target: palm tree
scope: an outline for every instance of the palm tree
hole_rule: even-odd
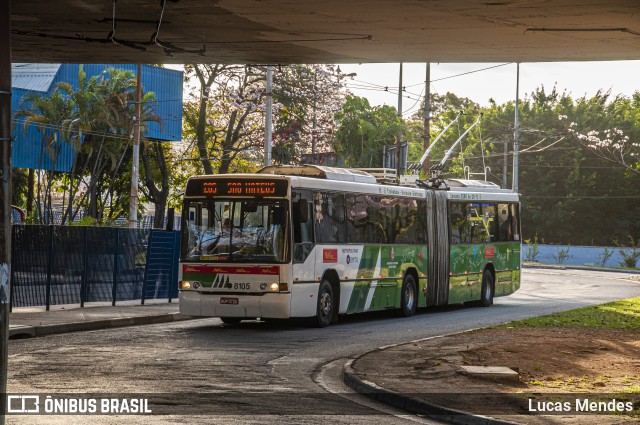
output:
[[[74,91],[68,83],[58,83],[59,87],[63,88],[69,93],[74,105],[73,113],[63,124],[64,133],[74,148],[74,155],[71,172],[68,178],[68,185],[69,201],[62,219],[62,225],[67,219],[71,221],[78,211],[73,212],[73,202],[79,189],[81,179],[86,171],[88,161],[84,161],[84,167],[81,172],[77,173],[78,158],[83,149],[87,152],[87,158],[91,156],[93,144],[91,142],[96,136],[94,132],[107,119],[105,101],[98,93],[99,80],[96,76],[88,78],[81,65],[78,72],[78,89]],[[76,174],[78,177],[76,182]]]
[[[38,172],[36,207],[39,223],[51,224],[53,220],[51,205],[51,191],[54,181],[55,169],[63,144],[66,140],[60,131],[66,118],[70,115],[74,106],[65,89],[57,86],[49,97],[38,94],[29,94],[22,99],[20,109],[15,113],[15,118],[24,118],[23,125],[27,132],[34,126],[42,135],[38,169],[42,169],[45,152],[51,160],[51,166],[46,173],[46,181],[43,195],[42,190],[42,173]]]

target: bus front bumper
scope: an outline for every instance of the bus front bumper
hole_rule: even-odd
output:
[[[197,291],[188,290],[180,291],[179,299],[180,314],[188,316],[219,317],[260,318],[289,318],[289,309],[291,298],[291,293],[268,293],[260,295],[217,294],[201,293]],[[229,300],[237,300],[237,304],[231,304]]]

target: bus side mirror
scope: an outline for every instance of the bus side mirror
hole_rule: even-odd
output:
[[[305,199],[299,199],[297,203],[298,222],[302,224],[303,223],[307,223],[309,218],[308,215],[308,201]]]

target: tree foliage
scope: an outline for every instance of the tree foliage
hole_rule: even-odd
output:
[[[246,65],[192,64],[185,67],[185,78],[191,82],[196,81],[191,91],[191,99],[184,104],[184,136],[191,144],[190,156],[198,159],[202,170],[205,174],[251,171],[262,161],[264,149],[264,129],[266,82],[265,68]],[[333,115],[339,108],[343,94],[343,79],[331,65],[289,65],[275,68],[273,85],[273,151],[272,156],[274,163],[290,163],[299,161],[302,154],[310,152],[314,141],[319,152],[326,149],[334,129]]]
[[[519,132],[519,191],[522,196],[522,222],[524,239],[531,239],[537,234],[540,240],[549,243],[612,245],[617,240],[627,240],[630,235],[637,238],[640,233],[640,181],[638,175],[639,105],[637,92],[631,99],[621,96],[613,98],[606,92],[598,92],[593,96],[574,99],[568,94],[540,87],[520,101]],[[482,172],[484,167],[489,167],[488,180],[500,184],[504,181],[505,150],[507,144],[507,187],[511,187],[514,140],[514,101],[498,105],[493,101],[488,108],[483,108],[482,124],[469,134],[457,151],[458,155],[445,170],[446,177],[465,177],[464,166],[473,173]],[[457,136],[468,127],[480,111],[479,107],[468,100],[447,93],[444,97],[432,96],[432,103],[436,110],[431,133],[432,141],[460,109],[464,112],[459,129],[452,127],[433,151],[432,161],[438,161]],[[413,119],[412,131],[422,131],[420,110]]]
[[[382,167],[383,148],[395,145],[399,131],[404,130],[404,123],[397,115],[396,108],[386,105],[372,107],[367,99],[355,96],[347,96],[340,112],[335,115],[339,123],[333,145],[336,153],[343,158],[346,166],[351,167]]]

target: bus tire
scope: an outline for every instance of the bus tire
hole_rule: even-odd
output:
[[[481,293],[481,298],[479,304],[483,307],[488,307],[493,304],[494,292],[494,280],[493,275],[490,270],[485,270],[483,274]]]
[[[417,290],[416,279],[412,274],[408,273],[404,278],[401,289],[401,312],[402,316],[407,317],[413,316],[415,314],[417,305]]]
[[[225,324],[238,324],[240,323],[242,319],[241,318],[233,317],[220,317],[221,321]]]
[[[324,279],[321,283],[319,288],[317,304],[316,325],[321,328],[330,325],[334,316],[334,296],[332,287],[328,280]]]

